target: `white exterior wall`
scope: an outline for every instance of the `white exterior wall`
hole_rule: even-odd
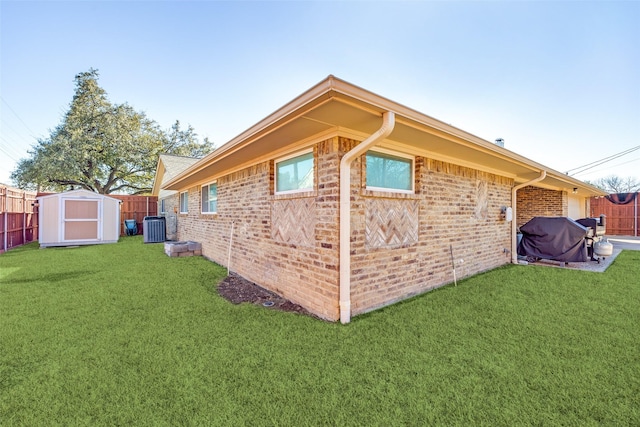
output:
[[[572,196],[570,193],[568,196],[568,217],[572,219],[578,219],[587,217],[586,210],[586,201],[584,197],[580,197]]]

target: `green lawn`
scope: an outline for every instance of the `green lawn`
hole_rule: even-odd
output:
[[[166,258],[161,244],[144,245],[138,236],[110,245],[40,250],[33,244],[0,255],[0,426],[79,425],[236,425],[337,426],[360,425],[640,425],[640,252],[623,252],[605,274],[529,266],[506,266],[387,308],[354,318],[350,325],[332,324],[296,314],[278,312],[249,304],[231,305],[214,291],[227,270],[201,258]]]

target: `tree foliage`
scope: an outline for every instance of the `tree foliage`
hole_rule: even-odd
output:
[[[195,157],[201,157],[211,151],[213,146],[206,138],[200,143],[193,128],[181,129],[179,120],[175,122],[169,131],[163,131],[155,122],[126,104],[110,104],[106,93],[98,84],[98,70],[91,69],[75,76],[76,90],[69,109],[62,121],[50,134],[48,138],[38,140],[37,144],[29,152],[30,158],[21,160],[10,177],[19,188],[59,191],[75,188],[82,188],[102,194],[117,193],[137,194],[150,192],[159,154],[164,153]]]
[[[640,181],[634,177],[628,177],[624,178],[619,176],[611,175],[589,183],[609,193],[631,193],[640,191]]]

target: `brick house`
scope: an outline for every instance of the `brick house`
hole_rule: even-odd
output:
[[[153,189],[175,191],[163,202],[177,206],[177,239],[201,242],[204,256],[225,266],[247,279],[276,292],[325,319],[347,323],[352,316],[373,310],[452,282],[452,251],[459,277],[465,277],[515,261],[516,227],[537,215],[585,217],[589,197],[603,194],[600,190],[459,129],[331,76],[205,157]]]
[[[178,192],[174,190],[169,190],[162,187],[165,183],[172,179],[199,160],[198,158],[180,156],[165,154],[161,154],[158,161],[154,178],[152,193],[158,197],[158,214],[166,217],[166,236],[168,240],[177,240],[177,220],[179,204],[178,201]]]

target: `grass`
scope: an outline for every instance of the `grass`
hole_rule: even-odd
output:
[[[201,258],[168,258],[160,245],[144,245],[138,236],[110,245],[39,250],[36,243],[0,255],[0,425],[157,425],[284,425],[307,426],[336,425],[640,425],[640,252],[624,251],[604,274],[529,266],[507,266],[354,319],[345,326],[247,304],[234,306],[217,295],[214,288],[227,271]]]

